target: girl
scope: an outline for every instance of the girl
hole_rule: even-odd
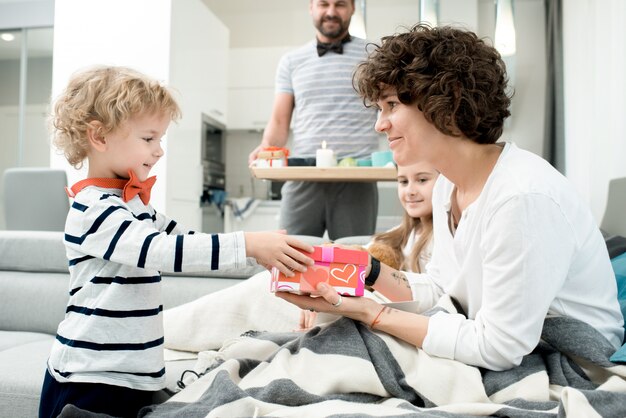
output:
[[[425,162],[419,162],[409,165],[398,165],[398,197],[404,209],[404,214],[402,222],[399,226],[388,231],[374,236],[371,245],[383,244],[391,248],[396,254],[401,266],[401,270],[419,273],[425,272],[425,267],[430,259],[432,251],[432,238],[433,234],[432,221],[432,190],[438,175],[437,171],[429,164]]]

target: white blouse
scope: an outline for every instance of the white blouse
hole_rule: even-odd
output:
[[[463,211],[457,230],[453,236],[448,225],[448,215],[453,184],[440,174],[433,191],[434,246],[432,259],[424,275],[407,273],[415,300],[420,301],[421,309],[431,308],[444,293],[457,300],[468,315],[437,313],[431,317],[423,348],[429,354],[495,370],[506,369],[520,364],[523,356],[531,352],[538,344],[545,316],[551,314],[573,317],[592,325],[616,347],[620,346],[624,335],[623,320],[618,303],[616,282],[603,238],[591,213],[568,180],[540,157],[507,142],[479,197]]]

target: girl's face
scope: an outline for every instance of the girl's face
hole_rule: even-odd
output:
[[[117,129],[106,135],[107,146],[106,159],[109,172],[105,177],[128,178],[128,171],[132,169],[142,182],[148,177],[152,168],[164,154],[161,144],[161,139],[169,126],[170,120],[169,116],[158,114],[142,115],[131,118]]]
[[[378,118],[375,127],[376,131],[386,134],[395,162],[400,166],[413,164],[419,161],[432,161],[434,154],[435,139],[444,136],[432,123],[428,122],[416,105],[404,105],[398,99],[396,89],[389,87],[383,91],[377,103],[379,110]]]
[[[433,187],[438,176],[438,172],[429,164],[425,162],[420,162],[409,165],[398,165],[397,171],[398,191],[399,199],[403,207],[410,217],[415,218],[424,218],[432,215],[432,193]]]

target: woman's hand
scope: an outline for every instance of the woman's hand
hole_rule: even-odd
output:
[[[246,255],[255,258],[257,262],[269,270],[271,267],[275,267],[288,277],[293,277],[293,270],[302,272],[306,271],[308,265],[314,265],[314,260],[302,253],[299,249],[309,253],[313,253],[313,247],[291,236],[285,234],[285,231],[278,231],[274,232],[244,232]]]
[[[380,304],[368,298],[362,297],[351,297],[339,295],[333,287],[325,283],[319,283],[317,286],[317,291],[309,295],[299,295],[288,292],[276,292],[276,296],[281,298],[305,310],[341,315],[368,324],[372,322],[375,316],[382,309]]]

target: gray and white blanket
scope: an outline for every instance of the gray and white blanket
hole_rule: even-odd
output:
[[[372,330],[358,322],[345,318],[312,329],[306,333],[273,333],[251,332],[228,342],[219,350],[201,353],[195,371],[200,378],[190,380],[191,372],[185,375],[186,388],[163,404],[144,408],[139,415],[146,417],[251,417],[255,416],[294,417],[416,416],[423,417],[457,417],[480,416],[513,417],[626,417],[626,365],[612,364],[608,359],[615,350],[596,330],[581,322],[568,318],[555,317],[546,319],[540,344],[519,366],[508,371],[496,372],[466,365],[456,361],[429,356],[421,350],[388,335]]]

